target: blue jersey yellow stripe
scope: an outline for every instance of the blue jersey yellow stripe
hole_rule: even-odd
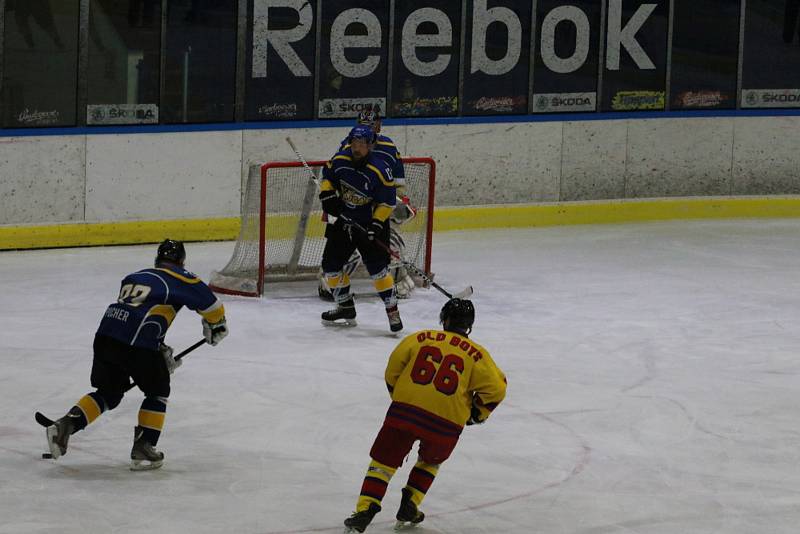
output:
[[[160,266],[139,271],[128,275],[122,280],[118,300],[107,307],[97,331],[98,334],[110,337],[128,345],[155,350],[163,342],[167,331],[180,309],[185,306],[200,313],[204,312],[210,322],[218,322],[224,315],[224,306],[208,287],[195,274],[178,267],[166,267]]]

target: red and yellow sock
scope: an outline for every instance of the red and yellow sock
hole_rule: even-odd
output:
[[[412,495],[411,500],[418,506],[420,506],[426,494],[433,482],[439,470],[439,464],[430,464],[419,460],[421,461],[417,461],[409,476],[406,488],[410,490]]]
[[[380,505],[387,490],[388,484],[392,477],[396,473],[396,469],[372,460],[369,465],[366,475],[363,482],[356,508],[356,512],[367,510],[371,502]]]

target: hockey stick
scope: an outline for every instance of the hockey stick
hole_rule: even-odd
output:
[[[404,259],[396,252],[390,249],[389,245],[378,239],[372,239],[374,243],[404,265],[404,266],[422,279],[425,285],[432,286],[450,299],[456,298],[463,299],[469,298],[473,293],[473,286],[468,286],[458,293],[451,293],[438,284],[422,270],[418,268],[415,264]],[[354,221],[347,222],[367,236],[367,230],[358,223]]]
[[[423,271],[414,264],[404,259],[381,240],[375,239],[374,241],[379,247],[383,249],[422,279],[425,285],[432,286],[438,290],[444,295],[449,298],[469,298],[473,293],[473,289],[471,285],[459,292],[454,294],[449,292],[442,287]],[[299,151],[290,137],[286,136],[286,140],[295,153],[296,156],[313,181],[319,186],[319,181],[303,156]],[[367,233],[366,229],[357,223],[352,222],[348,224],[351,224],[366,235]]]
[[[297,158],[300,162],[311,178],[317,186],[319,186],[319,182],[316,176],[313,171],[308,164],[306,160],[300,152],[292,140],[288,135],[285,139],[290,146],[294,151]]]
[[[203,338],[192,345],[178,354],[178,355],[174,356],[174,360],[178,361],[199,347],[207,343],[206,339]],[[128,391],[137,385],[132,381],[127,387],[125,391]]]
[[[176,361],[180,360],[187,355],[202,345],[208,343],[204,337],[174,357]],[[37,423],[44,427],[48,427],[53,425],[54,421],[37,411],[35,414],[35,419]],[[126,392],[133,388],[136,384],[132,382],[126,387],[125,392]]]

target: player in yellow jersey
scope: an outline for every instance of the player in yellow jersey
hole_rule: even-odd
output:
[[[437,474],[440,464],[449,457],[456,445],[464,425],[482,424],[505,397],[506,379],[485,348],[469,338],[474,320],[475,311],[472,301],[454,298],[446,303],[439,314],[443,330],[423,330],[406,337],[391,354],[385,372],[385,379],[392,401],[383,424],[370,451],[371,458],[354,513],[343,522],[350,532],[363,532],[379,511],[390,480],[416,441],[420,441],[418,459],[402,492],[401,505],[396,515],[399,525],[420,523],[425,516],[418,508]]]

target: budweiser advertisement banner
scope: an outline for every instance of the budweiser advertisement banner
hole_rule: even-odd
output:
[[[800,0],[763,0],[756,2],[709,0],[446,0],[249,0],[247,36],[246,117],[247,121],[352,118],[361,110],[373,109],[392,117],[409,117],[683,109],[800,107]],[[110,110],[95,110],[95,116],[110,116]]]
[[[467,10],[465,44],[464,50],[465,60],[463,76],[463,91],[462,114],[469,115],[518,114],[527,113],[530,64],[531,30],[531,3],[512,0],[467,0]]]
[[[725,2],[718,0],[674,0],[670,92],[672,109],[735,108],[740,25],[740,8],[737,2]]]

